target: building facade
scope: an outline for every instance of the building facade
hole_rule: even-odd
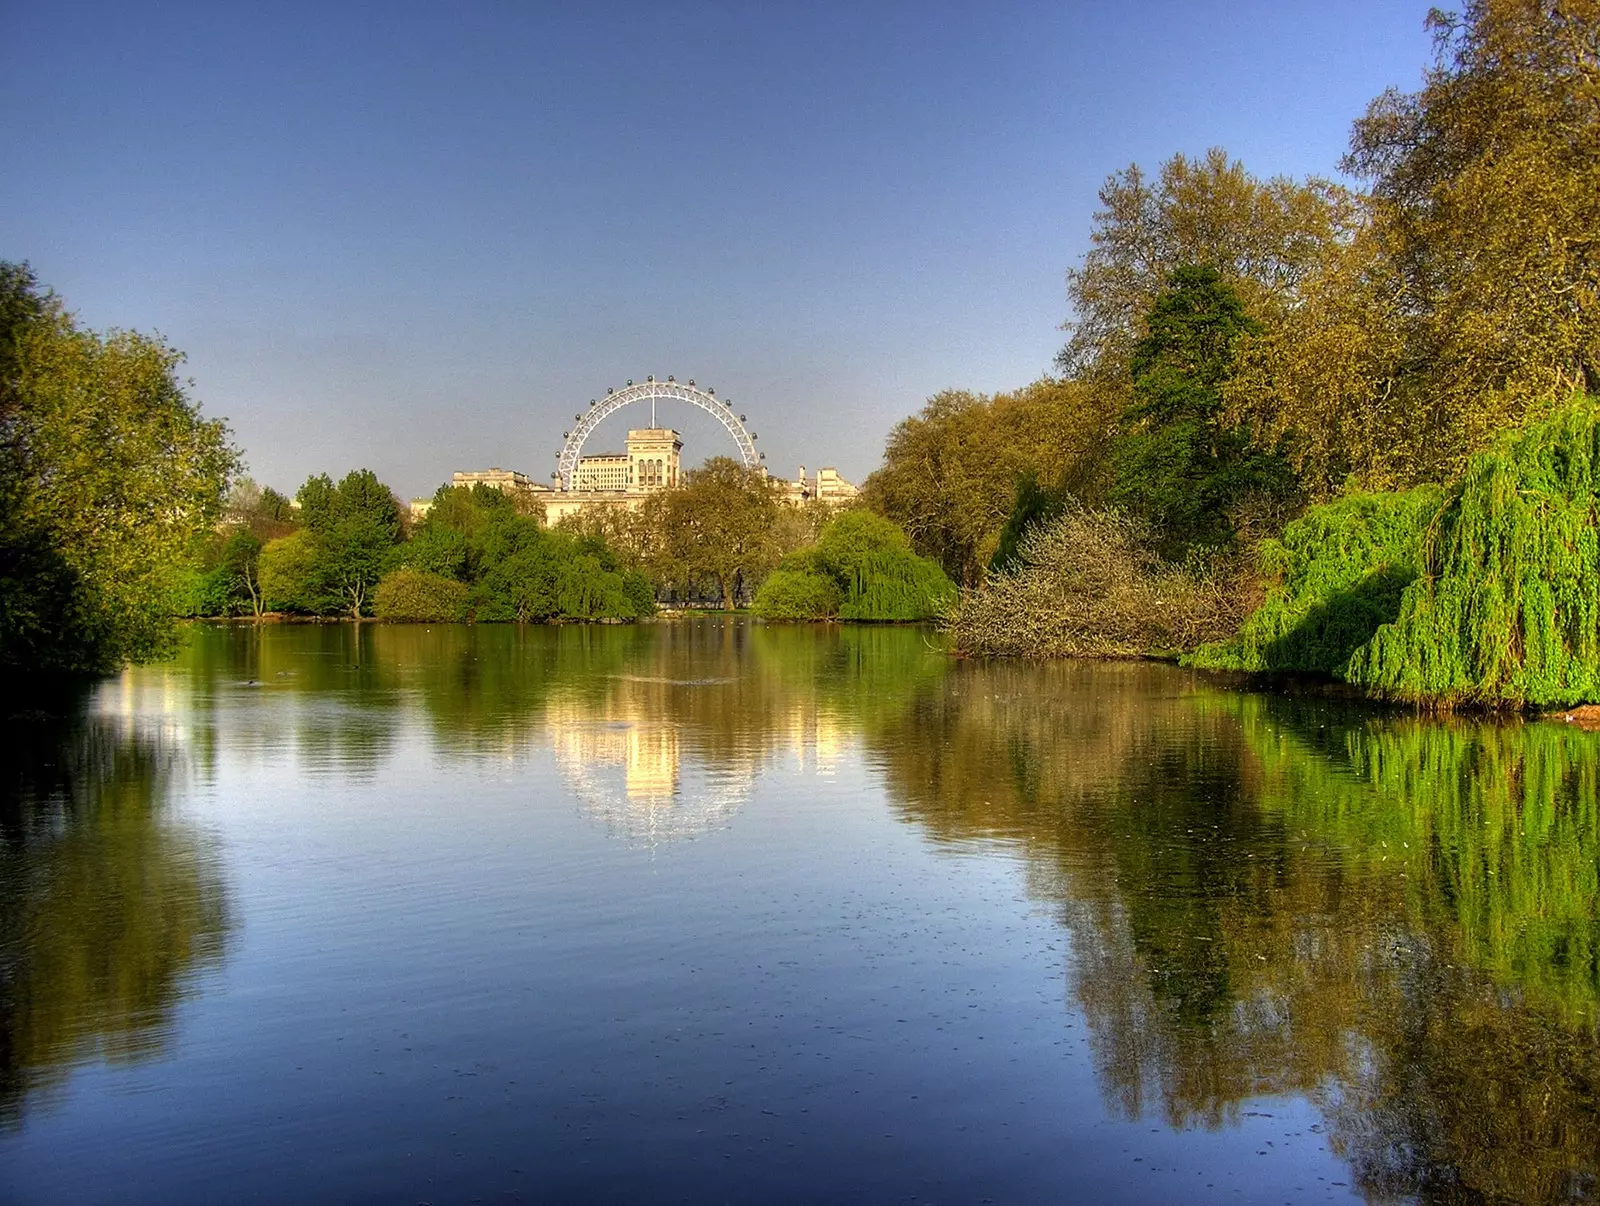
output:
[[[453,473],[452,486],[484,485],[512,492],[543,508],[547,524],[552,526],[567,516],[595,506],[637,508],[648,495],[683,484],[681,433],[669,428],[630,429],[623,453],[609,452],[579,457],[569,490],[537,484],[520,472],[497,469]],[[809,478],[803,465],[796,480],[777,479],[785,500],[797,505],[813,500],[843,505],[858,494],[857,488],[828,466]],[[411,507],[418,518],[426,514],[427,502],[421,499]]]
[[[602,453],[580,458],[574,476],[574,489],[580,491],[620,491],[626,489],[631,478],[631,463],[627,453]]]

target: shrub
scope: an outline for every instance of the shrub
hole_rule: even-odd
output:
[[[1236,627],[1241,612],[1239,583],[1210,569],[1166,564],[1149,551],[1150,532],[1144,524],[1118,511],[1071,507],[1054,520],[1036,527],[1023,538],[1019,567],[1012,572],[990,574],[983,588],[965,593],[945,621],[956,651],[979,655],[1036,657],[1079,656],[1113,657],[1192,648],[1203,641],[1218,639]]]
[[[178,578],[173,591],[172,611],[176,616],[188,618],[225,616],[232,613],[234,572],[229,566],[218,566],[208,569],[191,565]]]
[[[309,533],[301,530],[266,543],[260,554],[260,583],[265,609],[273,611],[319,611],[323,602],[317,583],[316,553]]]
[[[1424,539],[1419,577],[1403,590],[1397,617],[1350,657],[1347,678],[1380,696],[1442,707],[1463,705],[1497,707],[1553,706],[1600,699],[1600,405],[1581,394],[1540,422],[1501,437],[1494,447],[1473,457]]]
[[[623,575],[617,571],[606,569],[599,558],[592,554],[583,553],[569,559],[559,571],[555,594],[559,617],[567,619],[633,619],[638,613],[626,590]]]
[[[946,574],[935,562],[917,556],[907,547],[903,549],[881,549],[869,553],[857,563],[856,572],[849,580],[846,596],[838,611],[841,619],[875,621],[920,621],[934,618],[942,608],[953,601],[956,591]]]
[[[831,576],[813,567],[797,565],[778,568],[766,578],[753,601],[752,609],[758,617],[768,620],[823,620],[836,618],[840,615],[841,593]]]
[[[930,619],[955,595],[955,588],[938,564],[915,554],[903,532],[892,522],[865,510],[851,510],[835,516],[824,525],[814,546],[784,558],[759,590],[753,608],[758,616],[774,620],[838,618],[865,621],[916,621]]]
[[[648,575],[638,570],[627,570],[622,572],[624,594],[633,608],[635,616],[647,616],[654,615],[657,609],[655,587]]]
[[[456,622],[465,619],[468,593],[468,588],[465,584],[437,574],[415,569],[399,569],[386,574],[377,585],[374,598],[375,613],[379,619],[397,622]]]
[[[1264,601],[1231,639],[1203,646],[1184,661],[1203,668],[1254,671],[1307,671],[1344,677],[1350,655],[1399,613],[1402,590],[1418,575],[1424,533],[1442,503],[1443,489],[1428,485],[1403,493],[1362,493],[1314,508],[1286,528],[1280,539],[1264,541],[1257,552],[1259,568],[1272,584]]]

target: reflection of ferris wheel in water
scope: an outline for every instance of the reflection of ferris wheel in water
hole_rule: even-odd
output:
[[[744,428],[745,414],[734,414],[732,399],[717,399],[715,389],[698,387],[692,379],[686,384],[678,383],[670,375],[664,383],[656,381],[652,374],[640,385],[630,381],[621,391],[609,389],[603,399],[590,399],[588,412],[574,415],[575,426],[564,434],[564,444],[558,455],[557,468],[552,476],[563,490],[572,489],[576,472],[584,443],[604,419],[631,404],[648,401],[651,405],[653,428],[655,424],[655,405],[657,401],[677,401],[696,407],[717,419],[733,439],[744,465],[751,469],[757,468],[766,455],[756,450],[757,434]]]
[[[651,845],[690,838],[725,828],[746,802],[754,782],[754,767],[707,768],[681,765],[677,725],[631,721],[578,720],[549,726],[556,763],[584,812],[602,823],[610,836],[624,837],[632,844]]]

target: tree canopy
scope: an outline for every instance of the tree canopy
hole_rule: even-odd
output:
[[[934,559],[956,581],[971,585],[979,580],[997,545],[1010,512],[1015,483],[1026,472],[1049,484],[1079,489],[1094,478],[1118,412],[1103,393],[1085,384],[1045,379],[1018,391],[990,397],[965,391],[944,391],[930,398],[919,414],[901,421],[889,435],[882,466],[863,484],[862,502],[903,529],[917,554]]]
[[[1161,554],[1179,559],[1192,547],[1222,548],[1235,535],[1236,509],[1254,495],[1268,500],[1290,496],[1295,488],[1289,468],[1279,457],[1253,446],[1250,431],[1224,417],[1222,389],[1230,374],[1236,340],[1261,328],[1248,316],[1235,290],[1213,268],[1189,265],[1175,269],[1144,322],[1146,333],[1135,345],[1129,365],[1134,399],[1124,414],[1111,456],[1112,480],[1107,499],[1153,524]]]
[[[1327,496],[1350,480],[1370,488],[1400,487],[1450,476],[1497,434],[1573,388],[1600,388],[1600,53],[1600,6],[1593,0],[1472,0],[1459,16],[1433,12],[1436,61],[1418,93],[1385,92],[1355,125],[1345,168],[1372,183],[1366,217],[1356,239],[1328,243],[1301,290],[1301,303],[1259,339],[1245,341],[1229,401],[1271,440],[1281,439],[1313,494]]]
[[[654,496],[660,542],[654,551],[655,563],[663,573],[686,586],[699,576],[715,582],[724,610],[732,610],[740,586],[751,587],[769,571],[783,553],[778,530],[783,507],[774,482],[728,457],[715,457],[685,474],[682,488],[664,491]]]
[[[7,669],[94,672],[166,654],[175,639],[172,618],[191,549],[216,522],[236,456],[222,421],[204,419],[177,374],[184,357],[157,338],[121,330],[103,334],[82,328],[54,295],[41,291],[27,265],[0,264],[0,665]]]

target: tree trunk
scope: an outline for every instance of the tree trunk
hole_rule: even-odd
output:
[[[718,581],[722,596],[722,608],[725,612],[734,610],[734,603],[732,585],[733,580],[731,576],[718,575]]]

